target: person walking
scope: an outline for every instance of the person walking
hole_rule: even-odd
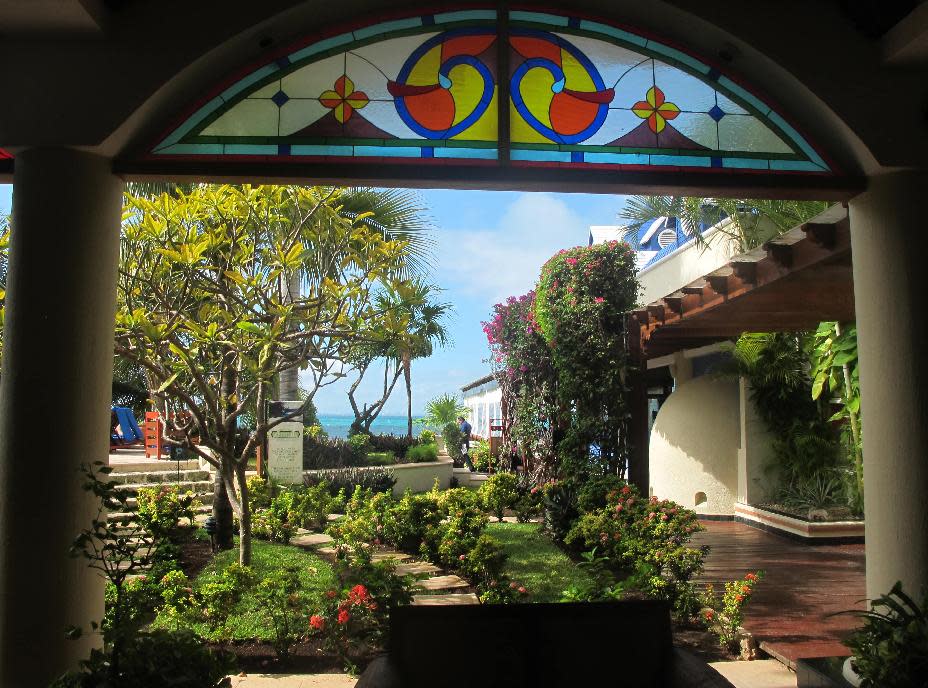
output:
[[[462,437],[462,457],[465,463],[471,472],[475,472],[474,466],[469,456],[469,449],[472,427],[463,416],[458,416],[459,427]]]

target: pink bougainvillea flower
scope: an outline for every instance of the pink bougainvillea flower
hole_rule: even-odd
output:
[[[595,303],[599,304],[604,302],[606,300],[602,297],[595,297],[594,300]]]

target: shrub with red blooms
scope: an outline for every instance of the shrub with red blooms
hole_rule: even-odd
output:
[[[690,581],[702,568],[707,547],[696,549],[687,545],[693,534],[704,529],[699,523],[695,513],[669,500],[660,500],[656,497],[642,498],[635,486],[624,484],[606,494],[606,507],[583,512],[566,536],[565,543],[577,549],[590,550],[595,547],[600,555],[606,557],[616,568],[649,572],[643,579],[644,591],[652,596],[668,600],[682,616],[692,616],[700,608]]]
[[[326,649],[333,652],[345,661],[362,643],[368,642],[377,623],[375,616],[380,605],[364,585],[359,584],[342,591],[331,590],[326,592],[322,608],[314,611],[308,616],[309,636],[321,638]]]
[[[727,582],[721,599],[717,598],[711,585],[707,586],[704,602],[706,606],[703,612],[703,620],[707,628],[718,636],[721,645],[730,650],[737,650],[738,632],[744,620],[743,609],[750,599],[758,582],[763,578],[763,571],[749,572],[741,579]]]

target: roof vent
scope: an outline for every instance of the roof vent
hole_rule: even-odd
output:
[[[657,242],[661,249],[665,248],[675,243],[677,239],[677,234],[676,229],[668,228],[661,231],[658,235]]]

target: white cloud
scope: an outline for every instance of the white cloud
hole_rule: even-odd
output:
[[[588,224],[563,201],[555,196],[545,193],[524,193],[508,206],[494,227],[438,232],[441,282],[457,291],[485,300],[488,305],[499,302],[512,295],[521,295],[533,287],[544,262],[560,249],[587,243]]]

